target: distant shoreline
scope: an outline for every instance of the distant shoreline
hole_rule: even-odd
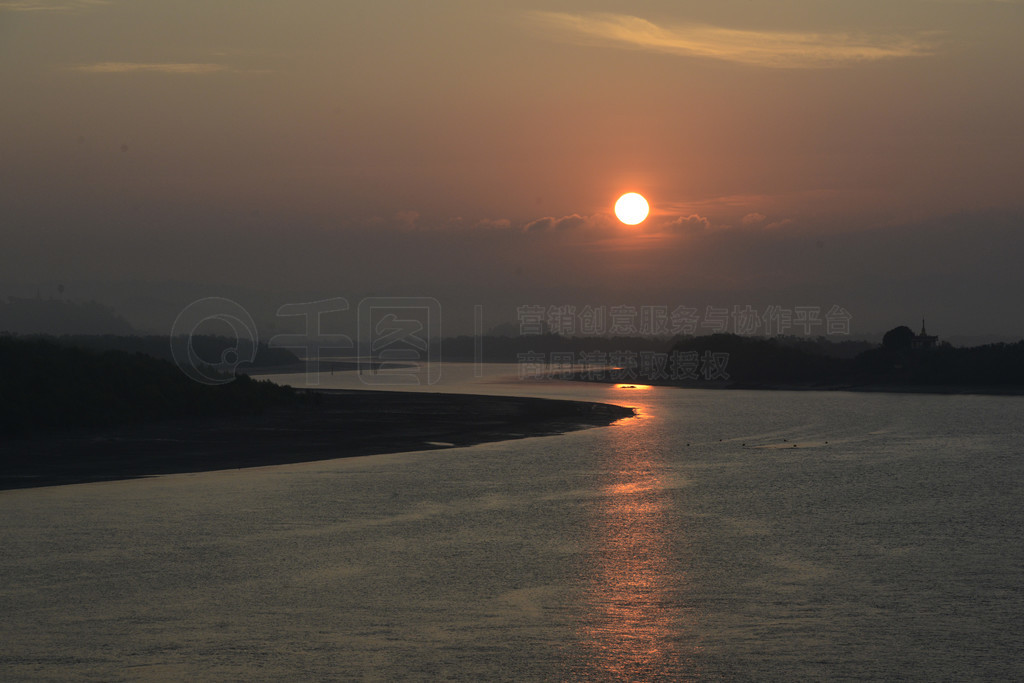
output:
[[[1003,387],[994,386],[920,385],[833,385],[824,387],[789,388],[784,386],[776,387],[770,390],[806,390],[839,391],[874,393],[894,393],[944,395],[976,395],[999,396],[1024,396],[1024,387],[1015,386]]]
[[[380,367],[381,363],[377,361],[325,360],[302,360],[286,365],[260,366],[252,366],[244,365],[238,368],[237,372],[254,377],[260,377],[268,375],[285,374],[301,374],[315,371],[321,373],[331,374],[335,372],[351,372],[361,370],[375,370]]]
[[[33,436],[0,443],[0,490],[126,479],[167,474],[256,467],[368,455],[437,449],[560,433],[609,424],[635,414],[632,409],[608,404],[536,398],[355,390],[319,390],[307,392],[312,400],[305,404],[274,407],[257,416],[176,419],[147,424],[91,430],[55,436]]]
[[[652,381],[643,378],[615,379],[587,379],[576,373],[556,376],[556,378],[587,383],[611,385],[616,384],[635,384],[694,389],[770,391],[833,391],[951,395],[1024,396],[1024,386],[1016,385],[896,384],[866,383],[862,384],[844,383],[815,384],[806,382],[789,384],[777,382],[703,381],[680,382]],[[309,361],[285,366],[257,368],[247,368],[244,373],[254,377],[282,374],[302,373],[313,368]],[[350,372],[373,366],[371,362],[333,361],[320,361],[319,372]],[[446,360],[445,363],[467,363],[478,362],[473,360]]]
[[[768,391],[838,391],[872,393],[892,393],[950,395],[1024,396],[1024,386],[948,385],[868,384],[818,384],[797,383],[791,384],[718,381],[674,382],[653,382],[639,378],[634,379],[600,380],[572,376],[564,378],[585,383],[608,384],[633,384],[691,389]]]

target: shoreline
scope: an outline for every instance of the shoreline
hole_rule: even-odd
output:
[[[611,424],[635,414],[633,409],[609,404],[525,397],[353,390],[306,390],[311,399],[306,405],[273,408],[258,416],[166,420],[155,423],[64,434],[28,437],[0,443],[0,490],[6,490],[138,478],[158,475],[256,467],[379,454],[441,449],[536,436],[544,436]]]
[[[653,382],[641,379],[619,380],[598,380],[575,377],[565,377],[571,381],[598,384],[632,384],[670,388],[716,390],[777,391],[820,391],[824,392],[839,391],[858,393],[894,393],[942,395],[1024,396],[1024,386],[950,385],[859,384],[803,384],[765,383],[722,381],[672,382]]]
[[[238,368],[238,372],[255,378],[268,375],[283,374],[297,374],[315,371],[322,373],[331,374],[335,372],[352,372],[365,369],[376,370],[385,364],[375,360],[360,361],[346,360],[301,360],[297,362],[284,365],[272,365],[256,366],[248,365]]]

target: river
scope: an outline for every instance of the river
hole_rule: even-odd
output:
[[[434,390],[573,398],[635,406],[638,416],[604,428],[468,447],[260,468],[0,492],[0,667],[6,679],[612,680],[1017,679],[1024,677],[1024,490],[1024,398],[821,392],[751,392],[519,381],[514,366],[485,366],[481,378],[468,366],[451,366]],[[324,373],[321,387],[359,386],[354,373]],[[277,377],[301,385],[302,377]]]

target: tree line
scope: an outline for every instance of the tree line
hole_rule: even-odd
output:
[[[23,338],[0,334],[0,435],[11,436],[57,432],[71,429],[122,425],[179,417],[257,414],[270,407],[295,400],[293,389],[239,375],[229,383],[210,386],[193,381],[171,362],[139,352],[83,348],[44,338]]]

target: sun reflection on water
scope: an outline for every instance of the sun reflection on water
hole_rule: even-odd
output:
[[[697,650],[695,617],[680,598],[685,594],[685,572],[676,555],[681,529],[671,523],[671,474],[661,454],[647,446],[643,437],[656,417],[642,401],[627,403],[637,409],[638,418],[620,422],[608,430],[610,460],[605,463],[607,482],[590,522],[590,554],[592,569],[578,634],[584,649],[584,677],[590,680],[697,680],[693,657]]]

